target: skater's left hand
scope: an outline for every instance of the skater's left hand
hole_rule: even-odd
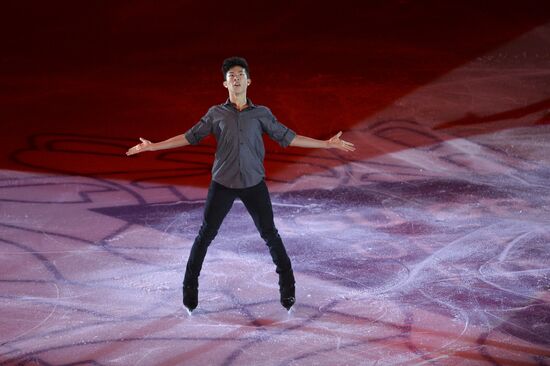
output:
[[[346,151],[354,151],[355,149],[354,144],[340,139],[341,134],[342,136],[342,131],[341,131],[337,133],[337,134],[327,141],[329,148],[335,148]]]

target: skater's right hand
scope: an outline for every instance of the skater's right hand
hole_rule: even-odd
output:
[[[148,140],[141,138],[140,139],[141,143],[129,149],[126,153],[128,156],[146,151],[151,151],[153,143]]]

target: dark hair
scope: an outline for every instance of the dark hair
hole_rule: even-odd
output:
[[[221,70],[222,70],[224,80],[226,80],[226,75],[229,70],[235,66],[239,66],[243,68],[245,71],[248,78],[250,78],[250,74],[248,64],[246,60],[244,58],[240,57],[229,57],[231,58],[226,58],[223,62]]]

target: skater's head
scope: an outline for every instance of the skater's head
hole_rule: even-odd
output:
[[[223,86],[229,90],[230,95],[237,95],[242,94],[246,95],[247,87],[251,84],[251,80],[249,77],[249,70],[248,65],[245,59],[241,57],[232,57],[224,60],[222,67],[222,71],[224,75],[224,79]]]
[[[222,67],[222,73],[225,81],[227,81],[228,75],[228,74],[234,67],[238,66],[240,71],[243,70],[246,75],[247,78],[251,78],[250,77],[249,67],[247,62],[244,58],[235,56],[235,57],[226,58],[223,62]]]

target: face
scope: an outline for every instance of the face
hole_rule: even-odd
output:
[[[234,66],[227,72],[226,76],[226,80],[223,84],[230,92],[236,95],[246,93],[247,88],[251,81],[247,76],[245,69],[240,66]]]

